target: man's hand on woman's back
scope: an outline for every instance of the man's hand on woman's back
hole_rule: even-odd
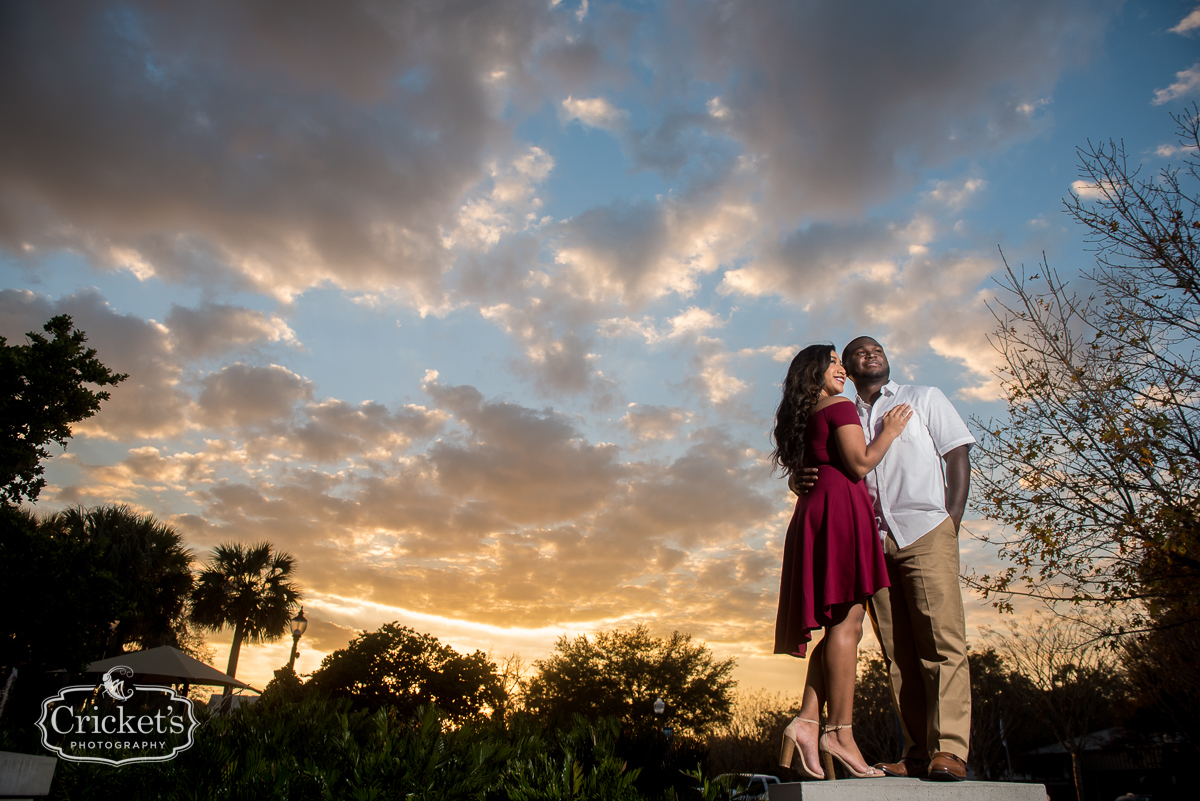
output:
[[[788,485],[791,490],[798,495],[805,495],[812,489],[816,482],[819,471],[814,467],[804,467],[789,475]]]

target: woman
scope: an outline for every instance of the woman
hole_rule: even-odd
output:
[[[905,403],[894,407],[882,417],[882,431],[868,447],[854,403],[842,396],[846,375],[834,346],[825,344],[806,347],[791,361],[776,418],[772,463],[789,475],[806,466],[819,469],[814,486],[800,498],[786,536],[774,652],[804,657],[813,629],[824,628],[826,633],[810,655],[800,715],[785,730],[780,763],[788,767],[797,753],[802,773],[814,778],[825,778],[817,754],[828,752],[858,778],[884,776],[883,772],[866,765],[850,730],[857,658],[867,597],[889,584],[872,503],[862,479],[876,466],[913,414]],[[827,702],[827,724],[818,738],[818,719]]]

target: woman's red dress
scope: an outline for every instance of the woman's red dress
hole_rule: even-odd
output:
[[[843,463],[836,437],[836,428],[846,425],[861,426],[854,403],[837,401],[810,415],[805,432],[805,465],[818,467],[819,473],[813,489],[799,498],[786,536],[775,637],[775,653],[804,657],[813,630],[831,625],[831,610],[834,605],[860,601],[890,584],[871,500],[864,482],[855,479]]]

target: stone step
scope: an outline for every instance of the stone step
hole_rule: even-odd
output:
[[[17,801],[21,798],[43,797],[49,794],[57,759],[53,757],[6,752],[0,751],[0,797],[7,798],[13,797]]]
[[[904,778],[887,778],[800,782],[769,785],[768,801],[1047,801],[1047,792],[1042,784],[976,781],[943,782]]]

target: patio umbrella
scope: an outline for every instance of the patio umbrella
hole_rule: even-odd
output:
[[[125,666],[131,669],[141,682],[149,684],[170,684],[179,683],[203,685],[214,685],[260,692],[254,688],[170,646],[162,646],[138,652],[127,653],[91,663],[84,673],[103,673],[114,667]]]

